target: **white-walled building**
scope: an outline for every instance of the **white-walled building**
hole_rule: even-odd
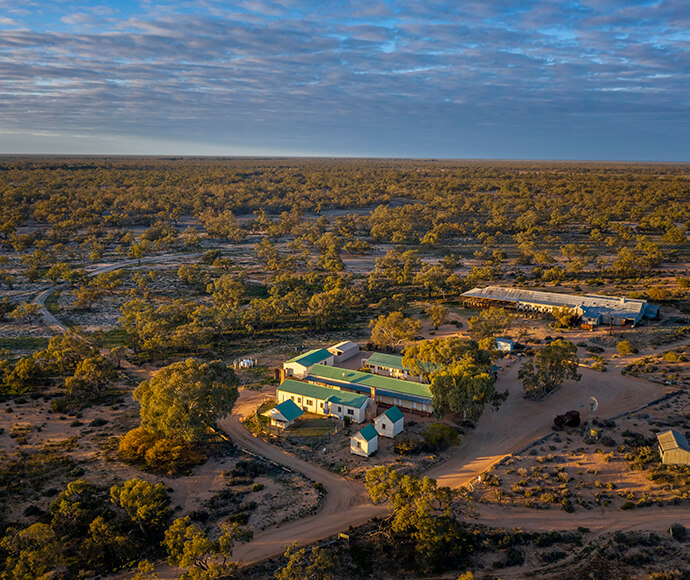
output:
[[[349,359],[356,355],[360,350],[359,345],[351,341],[343,341],[328,348],[327,350],[334,355],[334,362],[341,362]]]
[[[394,406],[375,418],[374,425],[377,432],[380,436],[390,437],[391,439],[404,430],[404,416],[400,409]]]
[[[272,426],[284,429],[292,425],[296,419],[303,415],[304,411],[294,402],[290,399],[288,399],[265,412],[261,414],[267,417],[271,426]]]
[[[366,418],[366,410],[369,401],[369,397],[346,391],[323,387],[294,380],[287,379],[277,388],[276,395],[279,404],[290,399],[303,411],[326,416],[336,416],[342,419],[349,417],[353,422],[362,423]]]
[[[363,428],[351,438],[351,453],[362,456],[367,457],[378,450],[378,434],[375,428],[370,424]]]
[[[286,378],[293,377],[303,379],[315,364],[319,364],[327,366],[333,366],[334,362],[334,355],[326,349],[314,349],[290,359],[283,364],[284,373]]]

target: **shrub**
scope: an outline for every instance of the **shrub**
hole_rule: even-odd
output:
[[[630,510],[635,508],[635,503],[631,501],[626,501],[621,507],[622,510]]]
[[[121,438],[119,445],[119,454],[123,460],[133,463],[142,464],[148,468],[153,470],[167,473],[171,475],[185,470],[190,467],[204,462],[208,457],[192,445],[180,439],[168,438],[156,432],[150,432],[140,427],[130,431]]]
[[[394,437],[394,450],[397,455],[406,455],[419,452],[421,446],[421,442],[419,438],[413,435],[405,433],[400,433]]]
[[[687,531],[684,525],[677,523],[675,523],[670,526],[669,531],[670,535],[676,540],[680,542],[685,542],[687,535]]]
[[[431,425],[427,430],[422,433],[424,440],[425,446],[428,450],[433,451],[437,450],[442,451],[453,445],[459,444],[459,437],[457,432],[453,427],[446,425],[437,423]]]
[[[616,348],[617,348],[618,353],[622,356],[633,354],[639,351],[627,340],[623,340],[618,343]]]

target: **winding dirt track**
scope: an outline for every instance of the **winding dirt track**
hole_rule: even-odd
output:
[[[619,362],[606,374],[581,367],[582,381],[565,384],[540,403],[524,400],[517,377],[517,365],[513,360],[501,372],[496,387],[498,391],[508,390],[509,396],[497,412],[486,411],[473,431],[468,434],[449,460],[432,468],[424,474],[437,480],[439,485],[455,488],[468,485],[488,468],[509,454],[517,452],[551,431],[553,416],[577,408],[586,417],[585,407],[591,395],[599,400],[598,417],[608,417],[638,408],[668,392],[671,388],[620,374]],[[260,402],[263,394],[243,390],[232,414],[219,422],[219,426],[241,447],[300,473],[325,487],[326,497],[318,514],[282,525],[275,526],[257,533],[253,541],[235,548],[232,558],[244,565],[278,555],[291,543],[309,544],[364,523],[374,517],[385,515],[388,509],[370,504],[364,486],[297,458],[251,435],[240,422],[241,415],[248,412]],[[603,510],[568,514],[558,511],[536,511],[489,505],[478,508],[477,522],[499,527],[537,530],[570,529],[585,526],[598,532],[634,529],[663,530],[676,521],[690,527],[690,510],[687,506],[654,508],[624,512]],[[125,260],[118,263],[97,266],[89,272],[90,276],[137,264],[137,260]],[[43,307],[44,322],[56,332],[66,332],[68,328]],[[44,290],[33,300],[42,306],[50,295],[65,285],[58,285]],[[143,258],[140,262],[157,262],[197,256],[166,255]]]
[[[515,453],[551,431],[553,416],[571,409],[578,409],[586,416],[581,404],[587,404],[590,396],[596,396],[599,402],[598,417],[607,417],[637,408],[667,393],[670,388],[631,377],[582,369],[582,381],[567,383],[541,403],[523,399],[517,375],[517,366],[514,362],[501,371],[496,387],[498,391],[509,390],[509,397],[497,412],[486,410],[475,430],[468,434],[450,459],[424,473],[443,486],[458,488],[476,480],[478,475],[510,453]],[[236,561],[247,564],[278,555],[292,542],[303,544],[312,543],[387,513],[386,509],[369,503],[363,486],[283,452],[248,433],[236,414],[221,420],[220,425],[236,443],[243,447],[304,474],[310,478],[323,484],[328,494],[320,514],[259,532],[252,542],[237,547],[232,555]],[[498,527],[538,530],[569,529],[585,526],[600,531],[635,529],[665,530],[674,521],[690,526],[690,511],[686,506],[623,512],[602,510],[569,514],[551,510],[538,511],[490,505],[479,507],[476,522]],[[242,396],[235,413],[246,412],[253,402]]]
[[[233,552],[233,559],[246,564],[264,559],[282,553],[286,546],[294,542],[305,544],[346,530],[350,526],[356,526],[364,523],[373,517],[387,514],[387,509],[369,503],[367,492],[363,485],[346,479],[318,466],[301,460],[253,436],[245,429],[237,415],[231,415],[220,421],[219,425],[237,445],[303,474],[315,482],[320,482],[326,490],[325,500],[318,514],[283,525],[274,526],[258,533],[252,542],[237,546]]]

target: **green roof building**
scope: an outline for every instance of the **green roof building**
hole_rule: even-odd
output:
[[[369,397],[348,391],[316,385],[309,383],[287,379],[278,386],[276,394],[278,402],[291,401],[299,407],[302,411],[325,416],[336,416],[342,419],[349,416],[352,421],[360,423],[365,420],[365,414],[369,401]]]
[[[316,364],[311,369],[305,380],[310,383],[326,387],[332,387],[365,394],[383,405],[397,406],[409,411],[427,414],[433,413],[432,396],[428,385],[421,383],[345,369]]]
[[[322,364],[325,366],[334,365],[334,355],[326,349],[320,349],[314,349],[294,357],[283,363],[283,370],[286,377],[294,377],[303,379],[308,373],[314,364]]]

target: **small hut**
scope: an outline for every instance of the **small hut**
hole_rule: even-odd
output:
[[[395,406],[390,408],[376,418],[374,422],[375,428],[379,435],[391,438],[403,431],[404,425],[404,416],[398,407]]]
[[[296,404],[292,400],[288,399],[276,406],[261,414],[269,418],[270,425],[282,429],[284,429],[292,425],[294,421],[303,415],[304,411]]]
[[[351,438],[351,453],[366,457],[368,457],[376,451],[378,447],[378,434],[375,428],[370,424],[363,428]]]

